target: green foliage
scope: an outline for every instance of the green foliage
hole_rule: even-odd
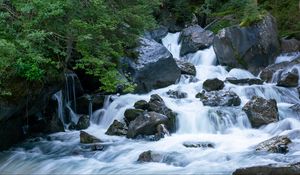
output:
[[[68,65],[71,59],[75,60],[74,68],[85,69],[87,74],[94,76],[99,78],[99,87],[101,84],[101,89],[110,92],[115,90],[116,86],[121,83],[128,87],[132,87],[129,83],[122,80],[121,76],[117,70],[118,59],[126,53],[126,49],[133,47],[135,45],[137,37],[147,29],[155,26],[155,20],[151,13],[160,5],[160,0],[155,0],[150,2],[146,0],[71,0],[5,0],[0,2],[0,63],[1,73],[0,82],[1,90],[5,88],[5,81],[15,77],[22,78],[33,83],[37,81],[41,82],[45,80],[45,76],[56,70],[61,71]]]
[[[283,36],[287,36],[296,37],[300,40],[300,23],[299,0],[259,0],[259,5],[263,8],[271,12],[272,15],[276,18],[279,30],[280,35]]]

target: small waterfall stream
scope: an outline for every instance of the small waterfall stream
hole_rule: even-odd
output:
[[[227,77],[246,78],[256,77],[249,72],[239,69],[233,69],[228,72],[225,67],[216,65],[216,57],[212,47],[189,55],[183,58],[179,56],[180,45],[178,41],[180,33],[167,35],[161,42],[168,48],[175,58],[188,61],[196,66],[197,74],[197,81],[187,82],[183,76],[178,83],[165,88],[154,90],[147,94],[140,95],[130,94],[119,96],[108,96],[105,100],[104,108],[94,111],[91,118],[91,125],[86,131],[100,138],[108,146],[105,151],[89,152],[83,149],[79,142],[79,131],[71,131],[49,135],[50,139],[42,139],[34,142],[29,141],[9,151],[0,153],[0,173],[42,173],[46,172],[50,174],[58,173],[73,174],[160,174],[230,174],[236,169],[241,167],[274,163],[283,163],[300,161],[300,139],[294,139],[289,152],[285,154],[276,154],[254,153],[254,146],[274,136],[292,133],[300,130],[300,119],[298,114],[289,109],[291,105],[300,103],[297,90],[293,88],[276,87],[273,83],[260,85],[244,86],[225,83],[225,89],[233,91],[238,94],[242,102],[239,107],[211,107],[205,106],[194,96],[202,90],[202,83],[209,78],[218,78],[224,81]],[[110,136],[104,134],[114,119],[123,121],[124,111],[128,108],[132,108],[134,103],[139,100],[149,100],[151,94],[158,94],[162,97],[169,108],[178,113],[178,128],[177,132],[158,141],[132,140],[124,137]],[[280,116],[280,122],[270,124],[259,129],[252,129],[245,113],[241,110],[242,106],[255,95],[268,99],[276,99]],[[165,163],[147,163],[141,164],[137,163],[138,155],[146,150],[151,150],[169,155]],[[216,147],[208,149],[185,148],[182,144],[186,142],[200,142],[198,141],[213,143]],[[188,97],[184,99],[172,99],[166,93],[169,89],[182,91],[188,93]],[[55,99],[61,99],[61,92],[55,95]],[[73,92],[67,98],[73,98]],[[289,57],[284,59],[293,59]]]

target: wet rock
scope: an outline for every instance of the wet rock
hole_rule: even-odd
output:
[[[167,126],[169,120],[167,116],[160,114],[156,112],[144,112],[143,115],[138,116],[136,119],[130,122],[128,129],[127,137],[130,138],[134,138],[138,136],[139,135],[155,135],[157,132],[157,126],[160,124],[164,124]]]
[[[211,91],[215,91],[223,89],[225,85],[224,86],[224,82],[216,78],[212,79],[208,79],[204,81],[203,85],[203,89],[209,92]]]
[[[90,126],[90,122],[89,117],[88,115],[81,115],[75,127],[76,130],[81,130],[86,129]]]
[[[168,130],[164,124],[160,124],[158,125],[157,126],[157,133],[155,135],[154,140],[160,140],[160,139],[165,137],[165,135],[170,136],[170,134]]]
[[[214,36],[213,32],[206,30],[205,30],[201,27],[198,25],[194,25],[184,29],[183,30],[181,34],[180,39],[182,43],[180,54],[181,56],[185,55],[189,53],[193,53],[199,50],[207,48],[213,43]]]
[[[105,148],[104,145],[98,144],[93,144],[90,146],[90,150],[93,151],[104,151]]]
[[[184,146],[188,148],[213,148],[216,146],[212,143],[208,142],[184,142],[183,145]]]
[[[149,105],[147,101],[143,100],[141,100],[137,101],[134,105],[135,110],[136,109],[147,110],[149,107]]]
[[[234,173],[233,171],[233,175],[299,175],[300,169],[300,163],[296,163],[292,164],[282,165],[277,164],[273,164],[258,166],[237,169]]]
[[[141,93],[145,93],[151,91],[151,90],[165,87],[175,83],[177,79],[180,79],[181,72],[176,63],[171,53],[161,44],[156,42],[156,41],[145,38],[141,38],[139,41],[139,46],[135,49],[137,53],[137,57],[134,62],[133,59],[125,58],[121,59],[121,64],[123,68],[123,73],[130,75],[132,79],[137,85],[136,92]]]
[[[177,65],[181,71],[181,74],[183,74],[195,76],[196,74],[196,70],[195,66],[191,63],[182,61],[180,60],[176,60]]]
[[[189,164],[189,163],[186,157],[183,155],[179,153],[175,152],[164,153],[160,153],[149,150],[150,151],[146,151],[140,154],[138,160],[136,160],[140,163],[151,162],[156,162],[165,163],[170,165],[183,167]]]
[[[234,77],[227,77],[225,81],[233,84],[240,85],[262,85],[263,83],[264,82],[260,79],[256,78],[250,78],[238,79]]]
[[[143,114],[144,111],[140,109],[126,109],[126,111],[124,113],[125,121],[128,126],[130,122],[134,120],[139,116]]]
[[[292,38],[293,39],[282,39],[280,40],[281,44],[281,51],[284,53],[299,52],[300,50],[300,41],[296,39]]]
[[[80,143],[88,144],[93,143],[103,142],[101,140],[92,135],[91,135],[84,131],[80,131]]]
[[[148,109],[149,111],[153,111],[164,115],[168,117],[168,119],[167,123],[165,123],[169,131],[172,133],[176,131],[176,115],[178,115],[166,106],[164,101],[163,100],[159,95],[155,94],[153,94],[152,96],[151,94],[150,100],[148,104],[149,104],[149,108]]]
[[[141,162],[159,162],[161,161],[163,156],[150,150],[146,151],[140,154],[138,160],[136,161]]]
[[[268,100],[265,99],[261,97],[255,96],[248,102],[247,102],[243,108],[249,119],[252,126],[252,127],[257,128],[263,125],[270,124],[268,123],[276,122],[279,120],[279,116],[278,112],[277,103],[274,99]]]
[[[127,131],[128,129],[125,124],[120,122],[116,120],[115,119],[108,129],[105,134],[110,135],[123,136],[127,135]]]
[[[261,79],[267,82],[271,82],[273,75],[278,72],[289,72],[290,69],[295,66],[299,66],[300,64],[300,57],[289,62],[287,61],[282,62],[274,64],[272,64],[267,67],[261,71],[260,76]]]
[[[213,43],[214,50],[216,54],[219,64],[227,66],[230,68],[242,68],[248,70],[254,74],[258,74],[262,69],[271,64],[274,63],[275,59],[280,52],[280,46],[278,38],[277,26],[275,18],[270,15],[266,15],[263,20],[255,24],[246,27],[234,26],[228,27],[221,30],[219,32],[215,37]]]
[[[297,69],[294,69],[290,72],[288,72],[281,74],[280,78],[277,83],[277,86],[290,87],[297,87],[298,85],[299,75]]]
[[[178,91],[180,90],[173,91],[175,90],[169,90],[167,93],[167,95],[171,98],[179,99],[183,98],[187,98],[188,94],[186,92]]]
[[[204,106],[238,106],[241,104],[241,100],[237,94],[231,91],[221,90],[220,91],[202,92],[198,93],[196,96],[196,98],[200,98]]]
[[[292,141],[287,137],[289,136],[284,135],[282,136],[276,136],[257,145],[256,147],[256,151],[265,151],[273,153],[280,153],[284,154],[288,152],[288,144],[292,143]]]
[[[188,83],[192,83],[200,81],[194,76],[190,75],[182,75],[180,79],[180,83],[182,81]]]

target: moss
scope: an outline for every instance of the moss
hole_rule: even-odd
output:
[[[220,30],[227,27],[232,26],[232,21],[225,19],[223,19],[219,21],[214,24],[210,27],[209,28],[212,32],[216,34]]]

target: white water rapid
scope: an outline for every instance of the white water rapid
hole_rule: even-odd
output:
[[[225,107],[221,108],[205,106],[194,96],[202,90],[203,81],[209,78],[218,78],[224,81],[226,77],[247,78],[254,78],[252,74],[247,71],[239,69],[233,69],[228,72],[225,67],[216,65],[216,58],[212,47],[205,50],[199,51],[184,58],[180,58],[179,53],[180,45],[178,41],[179,33],[167,35],[163,40],[163,44],[168,48],[175,58],[187,60],[196,66],[197,74],[197,81],[189,82],[187,78],[182,77],[178,83],[165,88],[154,90],[144,95],[128,94],[106,100],[105,107],[93,113],[92,124],[86,131],[100,138],[107,146],[105,150],[92,152],[85,149],[79,142],[79,131],[71,131],[53,134],[46,138],[35,139],[29,140],[8,151],[0,152],[0,172],[5,174],[9,173],[22,174],[127,174],[231,174],[236,168],[275,163],[281,164],[300,161],[300,139],[293,139],[287,154],[264,153],[255,152],[255,145],[274,136],[300,131],[300,116],[289,109],[291,105],[300,103],[296,89],[278,87],[273,84],[242,86],[226,83],[225,89],[230,89],[240,96],[242,103],[239,107]],[[162,97],[169,108],[178,113],[178,128],[177,132],[158,141],[134,140],[116,136],[109,136],[104,134],[114,119],[123,120],[124,112],[127,108],[132,108],[135,102],[142,99],[149,101],[151,94],[158,94]],[[259,129],[252,129],[247,117],[241,108],[254,94],[267,99],[277,99],[280,116],[280,122],[270,124]],[[150,150],[166,155],[164,162],[156,163],[138,163],[137,159],[141,153]],[[182,145],[186,142],[207,142],[215,144],[215,148],[188,148]],[[188,93],[188,97],[183,99],[170,99],[166,93],[169,89],[182,91]],[[222,118],[217,116],[220,110],[225,114]]]

